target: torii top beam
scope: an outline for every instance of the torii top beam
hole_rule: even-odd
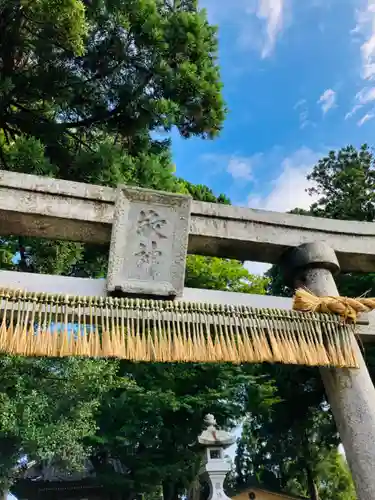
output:
[[[323,240],[335,250],[343,272],[370,272],[375,270],[375,223],[334,220],[193,201],[191,205],[188,244],[188,252],[197,254],[271,263],[277,263],[284,250],[307,242]],[[0,171],[0,234],[5,235],[9,234],[24,235],[84,242],[110,243],[117,189],[4,171]]]
[[[287,299],[221,292],[183,289],[185,249],[192,253],[276,263],[285,249],[310,241],[325,239],[335,248],[344,270],[370,271],[374,262],[370,242],[375,242],[375,223],[336,221],[199,202],[191,202],[188,197],[145,190],[123,188],[117,189],[4,171],[0,171],[0,235],[12,234],[61,239],[84,242],[111,243],[111,252],[108,270],[108,280],[93,280],[78,278],[40,276],[35,284],[28,274],[0,271],[0,287],[16,286],[28,291],[103,296],[116,289],[144,296],[176,297],[181,300],[246,305],[252,307],[269,307],[291,310],[291,302]],[[374,314],[361,320],[357,332],[364,341],[372,341]],[[147,235],[143,249],[141,229],[156,229],[157,250],[149,246],[151,239]],[[160,258],[155,263],[156,276],[152,277],[152,257]],[[150,210],[157,217],[149,218]],[[161,230],[157,225],[167,223]]]

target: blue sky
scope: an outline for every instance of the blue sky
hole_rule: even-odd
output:
[[[220,137],[213,141],[194,139],[185,140],[173,134],[173,152],[178,174],[191,181],[208,185],[217,193],[225,192],[235,204],[285,212],[297,206],[306,208],[311,202],[305,190],[308,186],[306,175],[317,160],[329,150],[352,144],[358,146],[365,141],[371,145],[375,126],[375,0],[201,0],[201,6],[207,9],[209,20],[219,26],[219,60],[224,88],[224,95],[229,111]]]

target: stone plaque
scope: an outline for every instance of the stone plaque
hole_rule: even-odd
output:
[[[191,200],[190,196],[180,195],[138,188],[120,186],[117,191],[110,249],[107,283],[107,289],[109,293],[120,292],[126,295],[149,296],[164,298],[172,298],[181,295],[183,291],[188,240]]]

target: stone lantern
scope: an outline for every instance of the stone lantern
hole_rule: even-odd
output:
[[[216,421],[213,415],[209,414],[205,418],[206,428],[198,438],[198,442],[204,450],[204,463],[200,472],[201,476],[208,480],[210,491],[209,500],[230,500],[224,492],[223,484],[226,476],[231,468],[230,464],[224,453],[225,449],[235,443],[235,437],[225,431],[218,429]]]

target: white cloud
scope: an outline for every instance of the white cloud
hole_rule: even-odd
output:
[[[363,5],[356,12],[356,27],[350,32],[356,35],[356,41],[360,41],[361,69],[361,79],[372,82],[375,78],[375,0],[356,0]],[[351,111],[346,114],[345,119],[351,118],[357,111],[367,104],[375,101],[375,87],[366,86],[354,97],[356,101]],[[373,117],[372,112],[368,112],[356,123],[360,126]]]
[[[317,102],[319,104],[321,104],[322,110],[324,114],[328,111],[333,107],[335,106],[336,98],[336,93],[335,91],[331,89],[326,89],[328,90],[325,90],[323,94],[322,94]]]
[[[363,87],[356,95],[354,100],[358,103],[353,106],[350,112],[345,115],[345,120],[350,118],[366,105],[375,101],[375,87]],[[369,119],[370,118],[366,118],[363,123],[359,120],[358,124],[362,124]]]
[[[345,116],[345,120],[349,119],[350,118],[360,110],[363,106],[361,105],[354,105],[350,112],[348,112]]]
[[[253,208],[282,212],[287,212],[295,208],[308,209],[313,202],[316,201],[316,197],[308,194],[306,190],[314,185],[312,182],[307,180],[307,175],[311,172],[312,168],[324,154],[312,151],[311,149],[303,147],[281,161],[281,174],[273,181],[271,191],[265,196],[249,196],[248,201],[248,207]],[[246,262],[245,267],[253,274],[263,275],[271,266],[270,264],[251,262]]]
[[[244,158],[232,157],[229,161],[227,168],[227,172],[236,180],[246,180],[248,181],[252,179],[252,167],[250,159]]]
[[[299,99],[301,100],[297,101],[293,108],[295,110],[299,111],[299,118],[300,128],[301,130],[308,126],[309,125],[315,125],[310,121],[309,116],[309,112],[306,99]]]
[[[237,155],[217,154],[203,154],[200,158],[202,161],[210,164],[210,174],[212,175],[224,173],[224,171],[231,175],[232,179],[238,181],[250,181],[253,179],[252,172],[254,165],[256,166],[260,161],[261,155],[257,154],[250,157],[245,157]]]
[[[357,12],[357,24],[352,33],[359,34],[362,39],[361,51],[362,69],[362,79],[371,80],[375,77],[375,0],[365,0],[365,7]]]
[[[286,212],[296,208],[308,209],[315,200],[305,191],[313,184],[305,178],[310,171],[311,173],[312,168],[323,155],[321,153],[315,152],[308,148],[301,148],[289,156],[283,159],[281,163],[281,172],[278,178],[273,181],[272,185],[273,187],[269,194],[263,197],[250,196],[248,200],[248,204],[251,208],[255,208],[273,211]]]
[[[299,114],[300,128],[301,130],[308,126],[310,123],[309,119],[308,118],[308,111],[307,109],[303,111]]]
[[[361,90],[361,91],[357,93],[356,98],[357,101],[361,104],[367,104],[375,100],[375,87],[366,87]]]
[[[291,10],[287,8],[290,4],[292,0],[231,0],[229,7],[227,2],[223,0],[201,0],[200,6],[206,9],[211,23],[222,25],[226,23],[230,24],[235,27],[237,34],[237,41],[240,48],[245,49],[253,49],[258,50],[262,59],[267,58],[273,53],[277,40],[280,36],[285,26],[286,13]]]
[[[261,55],[262,59],[268,57],[273,51],[278,36],[281,32],[283,28],[284,12],[284,0],[259,0],[257,12],[257,17],[265,21],[265,40],[262,48]]]
[[[296,102],[293,108],[293,109],[297,110],[299,108],[307,104],[307,103],[306,99],[300,99],[300,100]]]
[[[357,123],[358,126],[361,126],[368,121],[374,118],[375,116],[373,113],[366,113]]]

